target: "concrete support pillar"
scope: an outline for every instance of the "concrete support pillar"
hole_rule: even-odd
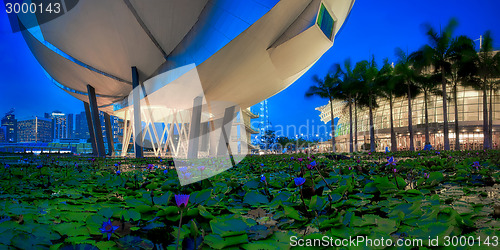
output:
[[[201,124],[201,134],[200,139],[201,137],[200,147],[200,151],[208,151],[209,147],[209,130],[210,132],[209,126],[209,122],[206,122]]]
[[[224,156],[227,152],[229,155],[233,155],[229,146],[231,137],[232,120],[234,119],[234,114],[236,106],[232,106],[227,108],[226,107],[225,111],[221,129],[221,134],[218,146],[217,153],[218,156]]]
[[[218,120],[214,120],[210,121],[209,125],[209,129],[211,132],[209,136],[209,155],[212,156],[216,156],[217,154],[218,143],[220,139],[220,132],[219,134],[215,133],[216,129],[219,129],[222,125],[222,120],[224,119],[216,119]]]
[[[136,158],[142,158],[143,156],[142,123],[141,119],[140,98],[140,86],[138,72],[136,67],[134,66],[132,69],[133,91],[133,102],[134,112],[133,116],[134,122],[134,142],[135,140],[134,149]]]
[[[106,136],[108,148],[108,152],[107,155],[112,156],[112,155],[114,151],[114,145],[113,136],[110,118],[110,115],[106,113],[104,113],[105,124],[106,132]]]
[[[97,146],[97,156],[99,157],[103,157],[105,156],[105,152],[102,132],[101,125],[99,117],[99,112],[96,99],[95,90],[91,85],[87,85],[87,89],[89,100],[90,110],[92,121],[92,125],[94,132],[95,139]]]
[[[95,136],[93,128],[92,121],[89,104],[87,102],[83,102],[84,104],[85,111],[88,128],[90,136],[91,143],[92,149],[92,155],[97,156],[97,145]]]
[[[197,158],[198,156],[199,145],[200,139],[199,141],[200,133],[202,105],[202,103],[203,97],[199,96],[194,99],[193,103],[192,116],[190,126],[189,136],[188,153],[187,155],[189,159]]]

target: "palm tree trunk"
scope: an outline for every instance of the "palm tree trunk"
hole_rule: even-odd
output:
[[[428,118],[428,94],[426,90],[424,90],[424,103],[425,121],[425,145],[431,144],[430,143],[429,127]]]
[[[489,105],[489,126],[488,130],[489,140],[489,144],[490,148],[493,148],[493,139],[492,141],[493,133],[492,129],[493,123],[493,118],[492,120],[493,113],[492,100],[493,90],[493,86],[490,87]]]
[[[487,89],[486,78],[484,78],[483,87],[483,133],[483,147],[484,149],[488,149],[490,148],[489,143],[488,116],[487,107],[488,109],[487,102]]]
[[[414,151],[413,133],[412,120],[412,116],[411,101],[412,97],[411,99],[410,85],[408,83],[408,128],[410,135],[410,151]]]
[[[350,128],[350,139],[349,137],[350,142],[349,149],[351,154],[353,151],[353,131],[352,108],[352,99],[350,98],[349,108],[350,124],[349,122]]]
[[[459,127],[458,108],[457,89],[457,84],[454,84],[453,88],[454,100],[455,119],[455,126],[454,124],[455,130],[455,149],[456,151],[460,151],[460,134]]]
[[[330,102],[331,120],[331,124],[332,142],[332,152],[334,153],[336,152],[335,147],[335,126],[334,121],[335,121],[333,113],[333,103],[332,105],[333,100],[334,99],[330,98]]]
[[[354,142],[355,152],[359,151],[358,150],[358,124],[357,126],[358,122],[357,109],[357,101],[355,101],[355,131],[354,135],[355,137],[354,141],[356,142]]]
[[[373,116],[373,110],[372,95],[370,95],[369,100],[369,114],[370,132],[370,152],[375,152],[375,137],[374,133]]]
[[[443,122],[444,130],[443,128],[444,134],[444,150],[450,150],[449,139],[449,133],[447,113],[447,94],[446,81],[444,71],[444,69],[441,69],[442,83],[442,87],[443,95],[442,93],[443,101]]]
[[[391,150],[392,152],[396,152],[397,150],[397,146],[396,137],[394,129],[393,120],[393,107],[392,96],[391,94],[389,99],[390,109],[390,118],[391,136]]]

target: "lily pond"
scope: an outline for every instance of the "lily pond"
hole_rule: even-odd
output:
[[[203,176],[203,171],[218,171],[214,169],[187,166],[178,173],[171,159],[151,158],[138,159],[122,158],[93,158],[53,155],[0,155],[0,249],[287,249],[297,247],[353,249],[424,249],[438,246],[453,249],[498,249],[500,233],[500,151],[482,151],[443,152],[431,151],[340,155],[318,154],[309,156],[300,154],[280,155],[248,156],[236,166],[221,173],[185,186],[180,185],[179,178],[192,178],[190,173]]]

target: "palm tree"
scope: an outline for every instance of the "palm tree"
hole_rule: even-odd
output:
[[[354,125],[355,129],[354,134],[355,136],[354,141],[355,150],[358,151],[358,109],[362,109],[369,106],[367,101],[366,94],[364,87],[365,87],[361,77],[363,73],[363,65],[357,63],[352,71],[352,81],[350,84],[350,91],[353,97],[354,107]]]
[[[381,89],[377,82],[379,77],[379,71],[376,64],[373,56],[370,62],[364,60],[356,64],[356,68],[358,68],[363,85],[363,93],[368,101],[365,105],[367,106],[369,110],[370,138],[370,151],[373,152],[376,150],[375,143],[375,137],[373,119],[373,109],[378,107],[377,101],[377,97],[381,96]]]
[[[336,152],[335,147],[335,130],[333,108],[333,100],[337,98],[342,94],[339,93],[340,87],[339,89],[340,81],[341,71],[338,71],[333,74],[327,74],[323,80],[316,75],[312,78],[315,85],[309,87],[305,95],[307,97],[318,96],[322,98],[326,98],[329,99],[331,119],[332,146],[332,152]]]
[[[483,101],[483,148],[487,149],[491,148],[492,141],[490,136],[492,127],[492,93],[494,90],[496,79],[499,75],[500,59],[500,54],[498,53],[494,54],[493,49],[490,31],[486,31],[484,35],[484,41],[479,53],[474,56],[474,68],[472,71],[472,77],[464,84],[473,87],[477,90],[482,91]],[[488,109],[487,100],[488,91],[490,91],[490,114],[489,112],[490,119],[488,119]]]
[[[405,94],[404,88],[401,88],[402,84],[399,83],[394,76],[394,72],[393,65],[389,64],[387,59],[385,59],[383,67],[382,67],[380,76],[378,79],[378,84],[381,90],[381,97],[387,99],[389,102],[390,121],[391,147],[391,151],[395,152],[398,150],[395,132],[394,130],[393,113],[393,102],[394,98],[403,97]]]
[[[344,62],[344,69],[341,68],[340,64],[337,63],[333,65],[331,71],[334,72],[341,72],[342,76],[342,80],[338,86],[340,89],[335,93],[338,93],[341,100],[345,101],[344,110],[347,109],[349,110],[349,132],[350,138],[349,147],[349,151],[351,154],[354,150],[353,135],[353,120],[352,107],[355,103],[354,95],[355,93],[355,87],[357,79],[353,72],[351,64],[351,61],[348,57]]]
[[[452,34],[458,23],[454,17],[443,30],[438,33],[428,24],[426,33],[429,39],[430,45],[426,45],[421,49],[428,64],[433,66],[435,71],[441,74],[443,109],[444,138],[444,150],[450,150],[449,137],[447,102],[447,89],[446,85],[447,83],[446,76],[449,75],[451,67],[451,59],[453,55],[453,51],[451,50]]]
[[[439,88],[438,83],[440,81],[436,80],[436,75],[423,75],[418,72],[415,76],[415,82],[416,86],[420,91],[424,93],[424,106],[425,126],[424,130],[425,136],[425,145],[429,145],[430,141],[428,115],[428,109],[429,95],[442,96],[442,92]]]
[[[473,62],[472,58],[474,58],[476,54],[474,47],[474,42],[469,38],[465,36],[460,36],[452,40],[450,47],[450,51],[452,51],[451,62],[451,66],[449,78],[450,83],[452,87],[452,92],[454,104],[454,111],[455,121],[454,125],[455,135],[455,150],[460,150],[460,137],[458,112],[457,93],[457,88],[459,83],[464,83],[468,77],[470,73],[470,69],[473,68]]]
[[[406,95],[408,99],[408,126],[410,141],[410,151],[414,151],[414,138],[412,122],[412,108],[411,110],[412,94],[415,96],[419,93],[419,91],[414,82],[415,78],[415,72],[413,68],[413,55],[408,55],[399,48],[396,48],[395,53],[398,59],[397,63],[394,69],[394,71],[397,81],[403,83],[406,87]]]
[[[484,40],[481,50],[482,48],[481,54],[487,54],[490,58],[484,61],[490,61],[489,66],[491,70],[490,72],[489,81],[489,114],[488,119],[489,117],[488,134],[489,144],[490,148],[493,147],[493,143],[492,139],[493,133],[492,129],[493,125],[493,118],[492,120],[493,114],[493,101],[492,97],[494,92],[498,90],[500,86],[499,85],[500,81],[498,79],[500,76],[500,53],[494,52],[493,49],[493,42],[490,31],[486,31],[484,35]]]

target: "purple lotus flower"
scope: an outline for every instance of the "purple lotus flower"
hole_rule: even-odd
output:
[[[259,164],[262,166],[260,167],[264,167],[264,164],[263,163]]]
[[[7,164],[3,167],[6,169],[10,168],[10,166],[11,165]]]
[[[359,164],[360,162],[359,158],[356,162]]]
[[[294,179],[294,183],[295,181],[296,186],[300,186],[304,184],[306,180],[305,179],[301,177],[298,177]]]
[[[168,170],[166,169],[162,172],[165,174],[169,173],[168,172]]]
[[[114,166],[117,167],[120,165],[117,163],[115,163]]]
[[[352,168],[353,167],[349,166],[349,170],[352,170]]]
[[[154,169],[154,165],[152,164],[148,164],[147,169],[151,171],[152,170]]]
[[[369,152],[368,155],[371,155],[371,152]]]
[[[181,207],[181,205],[184,205],[184,207],[187,207],[189,199],[189,196],[191,195],[186,195],[180,194],[182,195],[175,195],[176,206]]]
[[[314,165],[313,167],[310,163],[309,165],[308,163],[307,168],[310,170],[314,169]]]
[[[100,228],[101,233],[106,233],[108,237],[108,241],[109,241],[111,236],[119,227],[120,226],[113,226],[110,220],[109,218],[107,222],[103,222],[102,228]]]
[[[294,157],[289,158],[292,160],[294,160]]]
[[[477,168],[477,167],[481,166],[478,161],[474,161],[472,166]]]
[[[44,165],[39,165],[38,164],[37,169],[41,169],[43,166]]]
[[[313,161],[309,164],[313,167],[315,167],[317,165],[316,161]]]
[[[262,173],[260,180],[262,182],[266,182],[267,184],[266,179],[266,178]]]
[[[427,173],[424,173],[424,178],[428,178],[427,179],[431,176]]]
[[[395,167],[393,170],[394,173],[397,173],[397,169]]]
[[[392,155],[388,160],[388,163],[384,166],[393,165],[391,166],[396,166],[396,162],[393,157]]]
[[[303,161],[303,158],[298,158],[298,161],[301,162]]]
[[[121,173],[121,171],[119,170],[115,173],[118,175],[122,174]]]

